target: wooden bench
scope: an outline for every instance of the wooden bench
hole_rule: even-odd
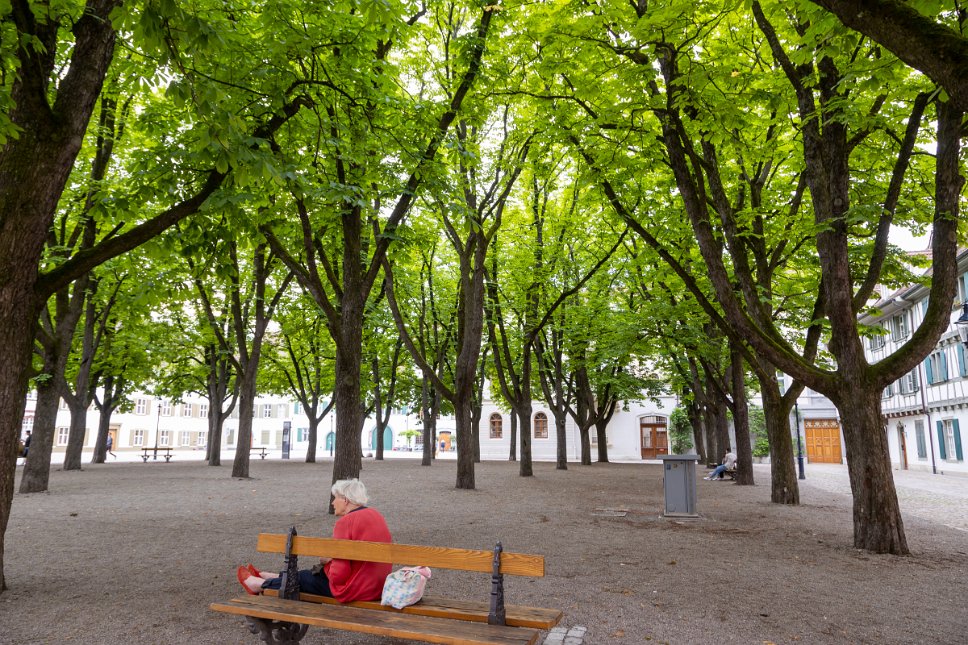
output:
[[[431,643],[525,645],[536,644],[540,632],[556,625],[562,618],[561,610],[504,604],[503,575],[544,576],[543,556],[503,552],[500,543],[491,551],[301,537],[291,537],[292,563],[298,556],[325,557],[491,573],[490,601],[457,600],[429,595],[417,603],[399,610],[373,601],[342,604],[332,598],[298,593],[298,600],[279,597],[280,592],[269,590],[258,596],[245,594],[228,601],[211,603],[210,610],[245,616],[250,632],[259,634],[265,643],[299,642],[309,625]],[[282,534],[259,534],[257,547],[260,552],[286,553],[289,536]]]
[[[142,450],[142,459],[145,464],[152,455],[154,460],[158,460],[158,453],[161,452],[165,459],[166,463],[174,456],[171,454],[172,448],[155,446],[156,447],[144,447]]]
[[[262,459],[265,459],[268,453],[268,449],[265,447],[251,447],[250,450],[250,456],[254,453],[260,455]]]

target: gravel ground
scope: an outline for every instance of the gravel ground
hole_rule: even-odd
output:
[[[809,469],[799,508],[770,504],[768,466],[757,466],[755,488],[698,480],[700,520],[662,519],[662,467],[656,464],[598,464],[556,472],[553,464],[536,463],[534,478],[518,478],[516,463],[492,462],[477,465],[475,491],[455,490],[455,462],[439,461],[427,469],[412,460],[365,462],[362,477],[398,542],[484,549],[501,540],[508,551],[545,554],[547,576],[537,579],[506,578],[508,602],[561,608],[564,627],[585,626],[584,644],[669,643],[964,643],[968,627],[964,597],[968,560],[968,533],[958,523],[965,518],[968,478],[943,478],[950,492],[899,486],[911,557],[876,555],[852,549],[850,509],[844,469]],[[237,618],[209,611],[207,604],[242,592],[233,575],[236,565],[249,561],[265,569],[281,565],[274,557],[254,552],[258,532],[284,532],[291,524],[306,535],[330,535],[334,518],[325,513],[332,464],[254,460],[247,481],[230,478],[230,465],[214,469],[199,462],[90,464],[83,472],[51,472],[50,493],[15,496],[5,544],[8,591],[0,595],[0,643],[258,644]],[[489,576],[440,570],[429,583],[428,594],[488,599]],[[303,644],[389,644],[393,640],[311,628]]]

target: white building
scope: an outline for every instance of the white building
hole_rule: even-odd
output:
[[[159,447],[180,451],[198,451],[198,458],[204,458],[208,431],[208,401],[196,396],[188,396],[181,402],[173,402],[137,393],[132,398],[132,410],[112,414],[110,429],[114,452],[142,454],[145,448]],[[675,397],[667,396],[657,401],[632,402],[616,411],[607,430],[609,459],[621,461],[636,461],[655,458],[668,452],[667,418],[676,405]],[[282,397],[259,397],[254,408],[252,448],[267,448],[271,456],[278,457],[282,449],[285,429],[290,429],[290,458],[303,459],[308,448],[308,419],[299,403]],[[485,400],[481,425],[481,457],[486,460],[507,460],[510,450],[510,413],[498,409],[491,400]],[[534,401],[532,416],[532,457],[539,462],[556,460],[557,447],[553,414],[539,401]],[[396,410],[391,416],[384,435],[384,450],[400,452],[421,450],[422,438],[408,431],[423,431],[420,419]],[[321,458],[333,453],[335,413],[330,413],[318,427],[317,456]],[[55,455],[66,450],[70,421],[69,411],[63,402],[58,413],[53,449]],[[453,417],[443,417],[437,420],[438,441],[443,441],[445,451],[454,451],[455,424]],[[236,450],[238,415],[237,410],[223,424],[222,451]],[[100,413],[92,406],[88,412],[84,445],[86,453],[94,449]],[[580,460],[580,439],[577,427],[570,418],[567,425],[567,453],[570,462]],[[365,422],[360,441],[365,455],[376,449],[376,422],[371,418]],[[36,400],[32,394],[27,403],[23,426],[24,432],[32,427]],[[597,436],[593,428],[590,432],[593,460],[597,459]]]
[[[912,469],[944,474],[968,475],[960,427],[963,421],[968,423],[968,363],[965,346],[960,339],[955,322],[963,313],[963,304],[968,302],[968,251],[959,255],[959,282],[957,299],[951,310],[951,322],[932,353],[914,369],[884,390],[882,404],[884,427],[888,439],[891,459],[896,469]],[[904,343],[923,320],[929,292],[924,286],[912,285],[885,296],[873,306],[879,315],[860,317],[861,324],[882,328],[882,333],[867,339],[864,352],[871,363],[883,360]],[[806,390],[798,404],[807,460],[812,462],[845,463],[845,450],[837,412],[826,398]]]

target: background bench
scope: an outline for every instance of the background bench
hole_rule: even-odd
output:
[[[250,450],[250,456],[254,453],[260,455],[262,459],[265,459],[268,453],[268,449],[265,447],[251,447]]]
[[[154,447],[146,447],[142,448],[142,456],[143,462],[147,462],[152,455],[155,461],[158,457],[158,453],[162,453],[167,464],[173,456],[171,453],[172,449],[171,447],[162,447],[156,446]]]
[[[550,629],[561,620],[561,610],[504,604],[503,575],[514,575],[539,577],[544,575],[544,560],[542,556],[503,552],[499,544],[493,551],[313,538],[294,536],[292,540],[292,553],[297,556],[325,557],[490,573],[490,600],[473,600],[426,596],[417,604],[398,610],[375,601],[341,604],[333,599],[301,593],[298,600],[279,599],[278,592],[268,590],[261,596],[243,595],[228,601],[211,603],[211,610],[246,616],[252,632],[275,638],[275,642],[298,642],[308,625],[375,634],[404,639],[440,643],[448,643],[528,645],[537,642],[540,630]],[[285,553],[288,536],[283,534],[260,534],[257,549],[262,552]]]

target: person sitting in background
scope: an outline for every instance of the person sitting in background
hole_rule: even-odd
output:
[[[340,559],[321,558],[320,564],[310,570],[299,570],[299,587],[301,592],[330,597],[344,603],[360,600],[380,600],[385,580],[392,570],[391,563],[366,562]],[[341,539],[391,543],[392,538],[385,520],[377,510],[367,506],[368,498],[364,484],[357,479],[338,480],[331,489],[335,514],[339,517],[333,528],[333,539]],[[249,564],[238,568],[237,573],[238,580],[249,594],[256,595],[264,589],[280,589],[282,573],[260,570]]]
[[[723,475],[725,471],[734,469],[737,457],[732,451],[728,451],[724,456],[722,463],[716,467],[710,475],[704,479],[708,480],[723,479]]]

